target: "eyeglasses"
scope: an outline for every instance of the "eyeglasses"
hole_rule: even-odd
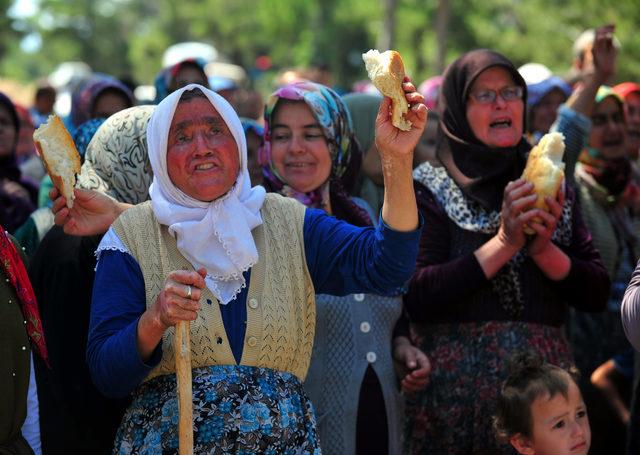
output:
[[[509,86],[503,88],[498,91],[487,89],[479,90],[470,94],[470,97],[474,99],[477,103],[484,104],[493,104],[499,95],[506,102],[514,101],[522,99],[523,93],[523,88],[519,86]]]
[[[595,114],[591,116],[592,125],[597,127],[598,126],[602,126],[606,125],[610,121],[616,124],[624,124],[624,117],[622,112],[615,112],[610,114]]]

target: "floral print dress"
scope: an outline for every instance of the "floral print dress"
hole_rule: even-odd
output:
[[[320,454],[314,412],[298,378],[292,374],[259,367],[222,365],[196,368],[193,372],[194,454]],[[134,393],[133,402],[124,417],[117,436],[114,450],[115,454],[172,454],[178,451],[178,402],[176,392],[176,378],[174,373],[157,377],[141,384]]]

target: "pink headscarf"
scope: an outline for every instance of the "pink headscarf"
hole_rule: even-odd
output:
[[[439,75],[430,78],[422,82],[417,90],[424,96],[424,103],[429,110],[436,110],[437,106],[438,98],[443,81],[443,76]]]

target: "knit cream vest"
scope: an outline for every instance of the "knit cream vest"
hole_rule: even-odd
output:
[[[274,194],[267,194],[261,213],[264,223],[252,231],[259,255],[258,263],[252,268],[247,300],[247,323],[241,365],[263,367],[291,373],[304,381],[309,365],[315,330],[315,293],[306,263],[303,238],[304,206],[297,201]],[[147,308],[154,304],[158,295],[162,291],[167,275],[174,270],[195,270],[179,251],[175,238],[169,233],[167,226],[157,223],[149,201],[125,211],[113,224],[113,228],[140,266],[144,278]],[[190,324],[192,368],[212,365],[236,365],[223,323],[218,301],[206,287],[200,300],[201,307],[197,319]],[[175,372],[175,359],[172,343],[175,330],[172,326],[165,332],[162,342],[162,360],[146,379]],[[239,304],[233,300],[230,305]]]

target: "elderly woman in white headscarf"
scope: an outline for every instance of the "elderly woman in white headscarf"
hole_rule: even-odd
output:
[[[194,453],[218,453],[245,451],[255,453],[319,453],[313,408],[301,386],[308,369],[315,328],[315,293],[342,295],[364,291],[388,296],[402,290],[414,267],[420,227],[412,184],[412,153],[426,124],[426,108],[411,82],[403,83],[413,128],[405,133],[391,126],[389,98],[382,102],[376,128],[378,148],[385,163],[385,200],[378,228],[358,228],[290,199],[250,186],[244,133],[239,118],[224,99],[204,87],[192,84],[176,91],[157,106],[148,126],[149,154],[154,177],[150,190],[151,200],[124,211],[124,206],[116,204],[100,209],[99,197],[77,193],[73,209],[62,208],[65,199],[59,197],[54,204],[55,220],[69,232],[87,232],[92,219],[99,219],[98,225],[115,213],[122,212],[99,245],[87,357],[94,382],[107,396],[134,396],[118,433],[115,450],[122,453],[175,452],[178,442],[175,355],[172,346],[174,327],[179,321],[190,321],[194,427]],[[315,171],[317,157],[303,150],[305,160],[289,164],[301,172]],[[296,131],[291,140],[300,141]]]

